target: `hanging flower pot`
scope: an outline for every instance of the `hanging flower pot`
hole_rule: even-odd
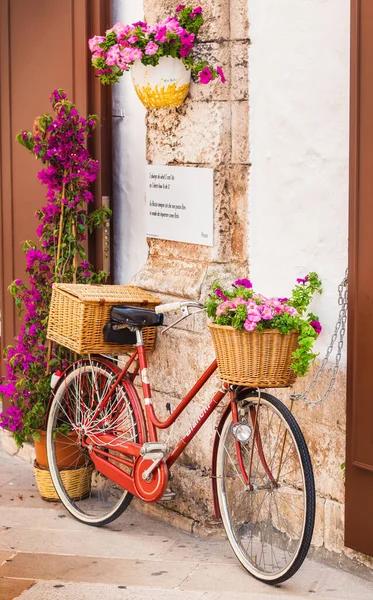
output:
[[[137,94],[141,101],[147,108],[172,107],[181,105],[184,101],[188,93],[191,79],[191,71],[186,68],[181,60],[177,58],[167,57],[161,57],[157,66],[145,65],[140,60],[136,60],[131,67],[131,74],[133,83]]]
[[[96,70],[101,83],[110,85],[116,83],[125,71],[131,70],[133,82],[138,96],[144,105],[149,108],[181,105],[187,96],[192,74],[199,83],[206,84],[219,77],[222,83],[226,82],[222,67],[211,67],[206,61],[196,60],[193,56],[197,33],[204,22],[201,5],[193,9],[191,6],[179,5],[174,16],[166,17],[162,22],[152,25],[139,21],[130,25],[117,23],[102,36],[97,35],[89,40],[89,47],[92,53],[92,63]]]

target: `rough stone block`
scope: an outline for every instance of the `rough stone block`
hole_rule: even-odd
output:
[[[324,531],[325,525],[324,521],[325,503],[325,499],[321,497],[317,496],[316,503],[316,510],[315,523],[313,535],[312,540],[312,546],[317,547],[322,547],[324,543]]]
[[[230,38],[233,40],[239,39],[240,40],[247,39],[249,35],[248,3],[247,0],[230,0]]]
[[[211,164],[215,166],[229,162],[231,157],[231,144],[230,127],[231,121],[230,104],[226,102],[193,102],[187,99],[184,105],[178,108],[157,109],[149,110],[147,114],[147,158],[150,163],[157,164],[182,164],[189,163],[201,165]]]
[[[344,501],[344,481],[340,465],[344,461],[345,453],[345,437],[340,430],[317,424],[308,423],[306,427],[299,418],[295,410],[295,416],[299,422],[305,437],[311,457],[314,471],[317,492],[321,495],[336,500],[342,504]]]
[[[340,503],[330,500],[325,501],[325,548],[330,551],[340,553],[344,550],[344,505]]]
[[[155,293],[158,292],[190,299],[198,299],[207,267],[206,263],[190,262],[185,261],[181,266],[180,261],[157,256],[159,257],[150,257],[144,266],[131,280],[131,284],[146,289]]]
[[[249,218],[248,213],[249,174],[249,166],[236,164],[230,166],[229,173],[229,182],[231,202],[232,222],[231,236],[232,260],[234,261],[247,263],[248,259],[248,222]],[[246,275],[248,274],[248,266],[246,263],[245,267]]]
[[[249,76],[248,57],[249,43],[245,41],[241,42],[231,42],[231,73],[232,77],[231,84],[231,100],[235,101],[242,100],[248,100],[249,92]]]
[[[232,163],[237,164],[242,164],[249,165],[249,103],[246,101],[241,101],[239,102],[232,102],[231,106],[232,108]]]

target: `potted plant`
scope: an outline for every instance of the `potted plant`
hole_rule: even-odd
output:
[[[35,441],[37,460],[36,469],[47,469],[45,445],[44,421],[51,392],[51,380],[50,369],[63,371],[72,359],[68,350],[56,344],[49,352],[46,338],[49,307],[53,282],[99,283],[106,280],[106,274],[102,272],[96,274],[86,256],[84,245],[88,229],[92,231],[110,217],[110,211],[104,208],[88,214],[88,207],[93,199],[90,187],[98,172],[98,163],[91,156],[87,148],[87,142],[96,123],[96,117],[83,118],[62,90],[55,90],[50,98],[55,115],[46,114],[36,119],[32,132],[24,130],[17,135],[17,140],[44,165],[38,175],[40,182],[47,187],[47,203],[37,212],[38,226],[37,230],[38,244],[28,240],[24,245],[27,281],[16,279],[9,288],[23,321],[16,344],[6,349],[6,361],[7,375],[0,380],[0,394],[8,399],[11,406],[0,415],[0,426],[11,431],[16,442],[20,446],[31,438]],[[58,452],[63,465],[64,455],[76,448],[78,458],[79,449],[75,442],[75,435],[72,431],[69,435],[70,442],[66,442],[66,436],[61,436],[61,446]]]
[[[137,95],[145,106],[149,108],[181,105],[187,96],[192,74],[201,84],[207,84],[218,76],[223,83],[226,81],[222,68],[209,66],[206,61],[198,61],[192,56],[198,33],[204,21],[202,7],[179,5],[174,16],[165,18],[161,23],[149,25],[141,21],[128,25],[117,23],[102,36],[95,36],[89,40],[89,47],[92,53],[92,61],[102,84],[115,84],[124,73],[130,70]]]
[[[295,382],[297,376],[304,376],[317,355],[313,351],[313,345],[322,329],[317,316],[307,310],[314,294],[322,292],[321,283],[316,273],[312,272],[305,277],[298,279],[290,298],[267,298],[253,290],[251,282],[247,279],[241,279],[234,282],[232,290],[223,290],[217,281],[213,284],[213,292],[207,303],[207,312],[212,321],[209,326],[214,345],[221,378],[233,384],[255,387],[287,387]]]

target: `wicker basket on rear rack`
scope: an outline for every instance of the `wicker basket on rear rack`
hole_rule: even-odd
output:
[[[261,388],[272,387],[288,387],[294,384],[296,376],[291,367],[293,352],[298,348],[298,332],[294,330],[287,334],[282,334],[277,330],[266,330],[262,332],[237,331],[234,327],[217,325],[213,323],[208,324],[215,350],[220,378],[232,384]]]
[[[125,345],[109,343],[104,341],[103,328],[110,320],[110,311],[112,306],[125,305],[153,309],[162,302],[150,293],[137,287],[116,285],[70,284],[57,284],[53,284],[48,326],[47,338],[80,354],[99,353],[119,354],[133,351],[133,345]],[[144,327],[143,332],[144,343],[147,351],[152,351],[155,345],[156,333],[156,327]]]

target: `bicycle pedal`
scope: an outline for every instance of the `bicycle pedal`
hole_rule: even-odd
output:
[[[141,456],[145,459],[150,460],[157,460],[161,459],[166,455],[168,451],[168,447],[164,444],[157,442],[147,442],[141,447],[140,452]]]
[[[172,489],[168,488],[167,488],[164,493],[160,501],[169,501],[173,500],[176,496],[176,494]]]

